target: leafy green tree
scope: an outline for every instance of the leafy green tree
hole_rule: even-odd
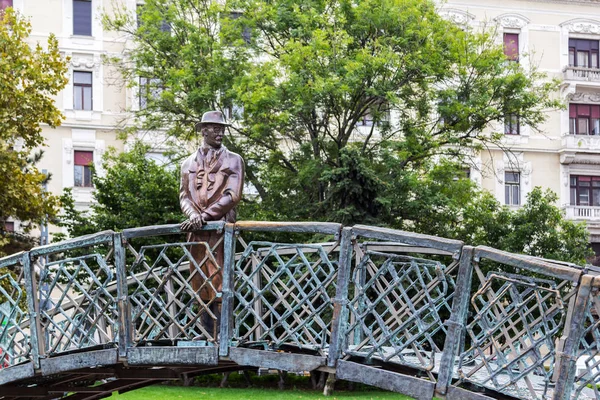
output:
[[[117,6],[103,17],[105,28],[129,35],[136,44],[112,61],[144,96],[143,108],[134,112],[133,130],[164,128],[172,138],[194,139],[193,126],[208,108],[228,111],[234,124],[225,144],[245,157],[247,176],[259,195],[245,198],[239,218],[281,220],[323,220],[388,226],[451,237],[463,236],[468,243],[501,245],[504,249],[567,259],[561,235],[573,235],[567,246],[579,246],[586,235],[582,227],[567,222],[557,216],[527,237],[517,223],[499,224],[523,216],[504,208],[489,195],[479,191],[461,172],[471,151],[479,151],[491,145],[501,146],[501,132],[493,132],[493,126],[516,114],[522,123],[536,129],[545,119],[545,110],[562,106],[550,96],[558,85],[533,69],[525,71],[520,64],[507,62],[501,46],[494,43],[494,31],[471,32],[442,19],[430,0],[312,0],[301,2],[286,0],[236,0],[221,2],[197,0],[147,0],[137,15]],[[530,204],[542,213],[553,207],[552,195],[536,196]],[[557,235],[541,240],[541,230],[553,226]],[[582,260],[584,249],[572,258]]]
[[[582,264],[593,255],[589,242],[589,234],[584,223],[578,223],[566,219],[563,211],[556,205],[558,198],[556,194],[550,190],[543,191],[540,187],[536,187],[528,194],[526,203],[519,209],[512,211],[506,206],[501,205],[488,193],[483,192],[465,206],[451,236],[459,238],[470,244],[490,246],[511,252],[536,256]]]
[[[68,228],[69,236],[73,237],[105,230],[119,231],[128,228],[181,222],[183,218],[179,205],[178,193],[179,189],[179,173],[177,168],[167,168],[146,157],[148,147],[138,143],[130,151],[117,154],[114,150],[106,153],[103,162],[103,166],[106,172],[104,176],[94,176],[94,199],[90,212],[84,213],[76,210],[70,191],[66,191],[61,198],[65,208],[62,217],[62,224]],[[65,238],[59,235],[58,239]]]
[[[390,198],[403,196],[389,191],[428,175],[432,160],[447,157],[460,161],[464,153],[461,149],[498,143],[499,133],[487,133],[492,123],[504,120],[505,116],[518,115],[521,122],[535,128],[545,119],[544,109],[560,105],[548,96],[557,86],[535,71],[526,71],[517,63],[507,63],[501,46],[494,44],[493,32],[469,32],[439,17],[434,3],[427,0],[387,0],[381,1],[313,0],[300,3],[288,0],[234,0],[223,3],[197,0],[148,0],[137,15],[118,7],[104,16],[105,27],[131,36],[136,44],[114,62],[135,87],[144,76],[145,108],[135,112],[138,129],[166,128],[171,136],[191,138],[194,124],[207,109],[234,109],[235,128],[226,145],[245,156],[248,178],[259,193],[261,216],[282,219],[332,219],[346,222],[369,214],[374,223],[387,223],[389,215],[379,213],[379,206],[391,205]],[[400,216],[392,216],[415,227],[419,222]],[[407,203],[391,207],[406,214]]]
[[[21,220],[26,231],[32,224],[46,222],[55,216],[58,211],[59,202],[57,197],[44,192],[43,185],[49,177],[38,170],[34,165],[41,156],[39,151],[34,153],[33,149],[43,145],[43,138],[40,125],[44,123],[53,128],[60,125],[63,117],[54,104],[53,96],[57,95],[65,86],[68,81],[66,77],[67,67],[66,61],[59,52],[57,39],[51,34],[46,43],[29,46],[28,39],[32,29],[30,23],[11,8],[0,13],[0,78],[0,143],[0,217],[0,256],[5,245],[5,251],[14,251],[20,249],[20,245],[13,243],[17,237],[4,233],[5,221],[10,217]],[[20,244],[26,247],[32,244],[26,240]]]

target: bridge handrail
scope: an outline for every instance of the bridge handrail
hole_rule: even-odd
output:
[[[112,242],[115,232],[111,230],[106,230],[96,233],[82,236],[58,242],[32,248],[28,253],[31,258],[36,257],[59,253],[62,252],[77,248],[97,245]]]

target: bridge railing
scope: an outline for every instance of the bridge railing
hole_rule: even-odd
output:
[[[215,364],[225,356],[241,365],[273,367],[293,371],[323,369],[336,372],[338,377],[402,392],[422,400],[438,395],[451,399],[487,399],[502,395],[525,399],[600,398],[597,386],[600,381],[600,270],[478,247],[474,248],[457,241],[389,229],[364,226],[345,227],[331,223],[218,222],[206,225],[200,234],[186,235],[175,225],[136,228],[117,233],[108,231],[38,248],[0,260],[0,341],[1,357],[0,384],[33,375],[36,371],[45,375],[95,363],[109,364],[127,360],[130,365]],[[82,361],[87,351],[99,351],[93,360]]]
[[[451,316],[451,308],[455,292],[458,261],[461,255],[462,242],[388,229],[363,226],[352,227],[354,266],[351,270],[351,290],[348,294],[349,321],[343,321],[344,331],[342,345],[344,357],[366,365],[401,366],[419,370],[426,379],[396,379],[396,388],[416,396],[425,392],[433,393],[440,368],[447,328],[444,323]],[[339,369],[341,378],[350,379],[355,370],[342,362]],[[367,384],[377,380],[377,370],[362,372]],[[415,387],[419,387],[418,392],[412,392]]]
[[[278,350],[287,345],[324,355],[331,342],[333,304],[338,278],[340,235],[341,225],[330,223],[314,223],[279,224],[258,222],[236,224],[235,243],[239,252],[233,267],[231,294],[228,306],[233,315],[232,340],[234,346],[250,346],[267,349]],[[318,243],[284,243],[261,240],[248,240],[244,235],[253,232],[281,232],[319,235],[330,241]]]
[[[0,362],[3,368],[18,364],[30,360],[32,355],[29,324],[30,316],[28,309],[28,289],[25,285],[23,262],[26,253],[19,253],[5,258],[0,261],[0,303]]]
[[[124,278],[127,283],[127,295],[131,332],[128,333],[128,345],[139,346],[152,342],[174,342],[201,339],[206,342],[214,342],[216,338],[216,327],[217,317],[211,310],[212,300],[201,297],[201,292],[209,289],[214,291],[214,279],[224,266],[218,260],[217,250],[223,246],[223,236],[214,243],[204,243],[187,239],[181,232],[177,224],[166,226],[128,229],[123,232],[123,244],[125,252]],[[205,232],[223,231],[223,223],[207,225]],[[197,260],[191,253],[200,246],[204,252],[204,258]],[[207,275],[205,267],[209,262],[215,266],[215,274]],[[199,288],[194,289],[194,280],[202,280]],[[217,301],[223,295],[217,290]]]

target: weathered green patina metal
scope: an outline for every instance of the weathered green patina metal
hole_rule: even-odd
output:
[[[0,266],[14,271],[0,277],[8,283],[0,294],[6,301],[0,308],[0,382],[12,398],[46,394],[49,399],[73,393],[98,395],[204,371],[227,371],[252,367],[274,368],[293,372],[320,371],[344,379],[405,393],[418,399],[479,399],[502,398],[535,399],[600,399],[600,270],[512,254],[485,247],[466,247],[462,242],[388,229],[364,226],[346,227],[331,223],[242,222],[234,223],[210,222],[201,229],[221,231],[225,259],[220,266],[214,254],[217,244],[181,241],[182,233],[178,224],[129,229],[119,233],[108,231],[38,248],[0,260]],[[224,282],[215,297],[223,302],[221,319],[212,313],[211,301],[204,301],[192,284],[193,274],[200,274],[203,284],[212,289],[212,276],[203,275],[206,261],[217,265]],[[78,381],[78,374],[86,374],[88,381],[114,379],[112,384],[71,388],[56,395],[60,382]],[[206,247],[204,260],[196,260],[189,251],[191,245]],[[267,239],[283,232],[296,239],[289,242]],[[207,330],[202,318],[220,322],[220,329]]]

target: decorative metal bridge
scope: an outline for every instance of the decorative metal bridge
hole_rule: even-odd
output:
[[[206,317],[218,321],[210,306],[191,288],[193,274],[202,274],[202,263],[216,261],[213,247],[199,263],[190,256],[189,247],[177,225],[158,226],[103,232],[37,248],[1,259],[0,296],[0,396],[5,399],[44,398],[95,399],[162,381],[203,374],[259,367],[294,372],[322,371],[337,379],[359,382],[409,395],[417,399],[600,399],[600,295],[600,270],[503,252],[492,248],[464,246],[462,242],[389,229],[364,226],[343,227],[332,223],[292,223],[240,222],[236,224],[210,223],[203,229],[224,231],[223,289],[214,301],[223,301],[219,329],[207,330]],[[212,277],[205,277],[204,285],[212,286]]]

